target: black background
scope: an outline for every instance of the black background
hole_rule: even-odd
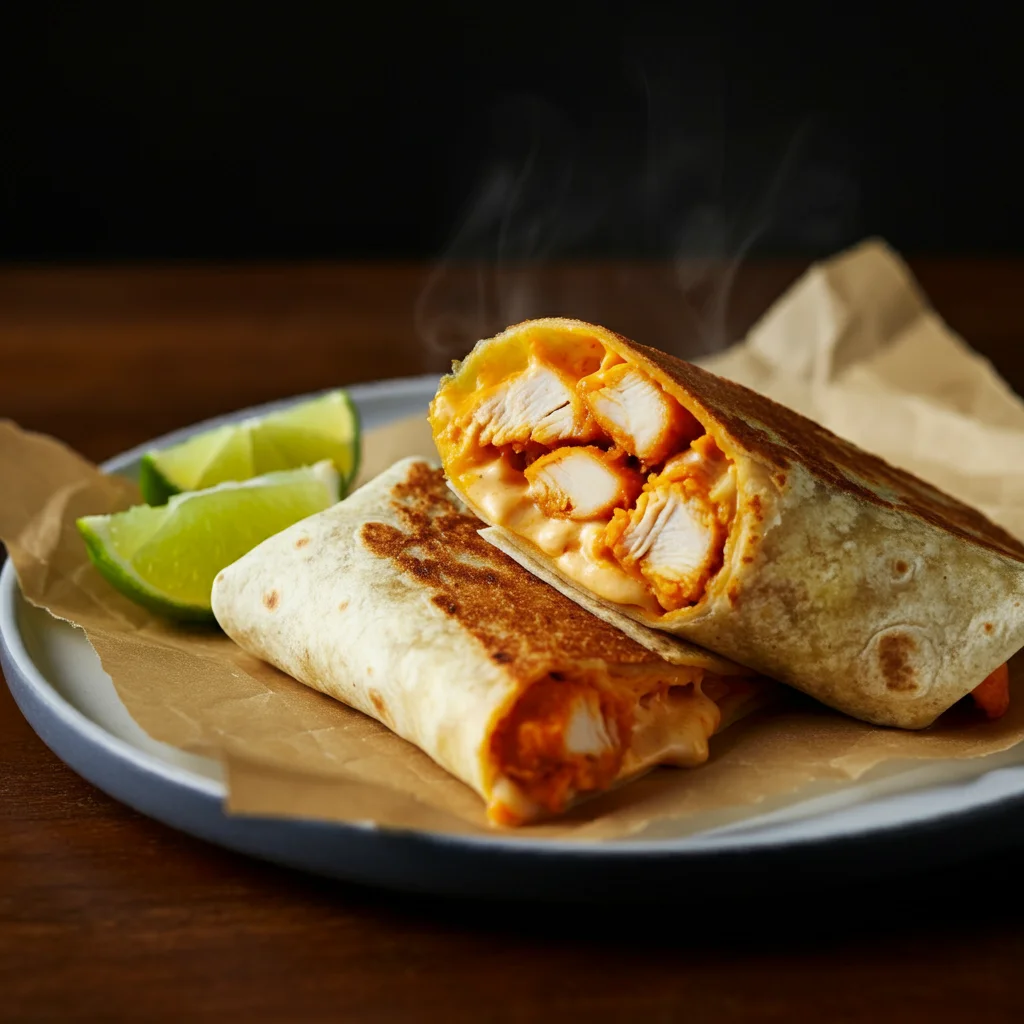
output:
[[[716,4],[700,11],[687,4],[334,4],[307,7],[141,4],[119,10],[83,4],[25,6],[3,29],[5,81],[0,117],[0,261],[156,259],[474,257],[821,255],[873,233],[907,253],[989,254],[1019,252],[1024,225],[1018,157],[1022,102],[1021,45],[1008,20],[975,3],[944,15],[938,6]]]

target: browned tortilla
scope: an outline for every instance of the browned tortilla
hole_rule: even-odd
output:
[[[265,541],[216,577],[211,600],[218,622],[239,645],[310,686],[370,715],[419,748],[485,798],[494,823],[516,824],[565,807],[540,803],[508,773],[523,766],[502,758],[502,731],[537,686],[569,693],[591,683],[603,693],[633,680],[637,689],[615,690],[616,701],[633,701],[675,686],[702,715],[710,704],[718,728],[755,705],[764,690],[749,679],[751,672],[681,640],[674,640],[672,660],[593,615],[528,572],[480,536],[481,522],[464,508],[446,486],[440,468],[418,459],[405,459],[336,505]],[[654,766],[622,760],[606,780],[579,791],[584,797]],[[694,761],[707,757],[707,735],[691,736],[703,718],[684,721],[677,715]],[[631,706],[615,741],[625,750],[644,709]],[[665,762],[676,756],[666,743]]]
[[[686,638],[794,686],[840,710],[875,723],[914,728],[925,727],[1024,645],[1024,546],[977,511],[836,436],[819,425],[742,386],[597,326],[570,319],[528,321],[482,343],[442,381],[438,394],[472,395],[474,378],[488,365],[511,365],[534,331],[560,337],[562,345],[599,343],[644,372],[693,415],[737,468],[738,497],[721,567],[696,605],[663,613],[588,596],[612,623],[627,619]],[[582,588],[530,542],[488,519],[503,549],[535,572],[543,567],[569,595],[578,597]],[[435,407],[435,438],[444,434]]]

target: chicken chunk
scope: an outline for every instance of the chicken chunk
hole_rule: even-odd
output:
[[[728,463],[709,439],[700,438],[689,451],[668,461],[663,472],[649,478],[634,510],[616,510],[606,532],[606,541],[615,557],[624,568],[641,574],[652,588],[661,607],[669,612],[693,605],[701,599],[711,578],[721,566],[731,509],[719,499],[730,492],[725,484],[731,477]]]
[[[648,466],[654,466],[703,433],[703,429],[696,419],[658,385],[633,366],[621,363],[582,379],[579,388],[595,420],[621,449],[637,457]]]
[[[577,794],[607,787],[617,774],[630,738],[630,717],[627,709],[591,687],[569,680],[551,677],[530,687],[496,731],[491,745],[503,776],[513,781],[531,801],[552,812],[561,812]]]
[[[707,581],[717,568],[720,548],[721,530],[713,510],[704,502],[684,497],[676,485],[662,490],[644,492],[633,512],[617,514],[609,527],[609,544],[618,561],[626,568],[637,568],[653,588],[661,606],[670,611],[695,604],[703,594]]]
[[[613,456],[595,447],[561,447],[534,461],[525,471],[530,497],[545,514],[553,517],[584,520],[610,515],[614,508],[630,506],[640,493],[643,485],[642,475],[626,466],[624,458]]]
[[[567,441],[591,441],[599,438],[600,430],[590,414],[581,396],[575,391],[571,378],[543,362],[534,361],[527,369],[505,380],[480,402],[474,410],[472,420],[479,430],[478,443],[482,445],[507,446],[524,446],[531,441],[548,446]]]

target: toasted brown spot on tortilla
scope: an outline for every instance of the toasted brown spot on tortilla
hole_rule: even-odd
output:
[[[785,487],[788,478],[785,472],[777,472],[773,478],[779,488]]]
[[[454,500],[444,483],[443,470],[432,468],[424,462],[417,462],[411,466],[405,480],[398,483],[392,489],[392,506],[403,517],[417,513],[428,513],[434,511],[444,511],[454,507]]]
[[[727,597],[731,605],[735,606],[738,605],[740,593],[738,584],[734,581],[729,587],[727,591]]]
[[[893,564],[893,569],[895,574],[900,576],[904,575],[909,571],[909,567],[908,563],[901,559],[896,559]]]
[[[295,543],[295,548],[300,549],[304,547],[310,543],[310,539],[308,536],[304,536],[297,539]]]
[[[540,674],[587,658],[637,664],[660,661],[656,655],[609,624],[593,616],[480,537],[481,521],[463,510],[445,484],[443,472],[415,462],[402,482],[392,488],[391,503],[402,527],[379,522],[364,523],[359,539],[372,554],[391,560],[403,575],[426,588],[434,605],[457,622],[480,643],[494,662],[505,666],[510,677],[528,682]]]
[[[992,623],[986,622],[983,626],[985,633],[990,634],[993,632],[994,627]]]
[[[911,635],[901,632],[892,632],[880,637],[877,648],[879,665],[883,679],[887,688],[897,692],[906,692],[915,689],[917,685],[916,675],[912,657],[917,650],[917,643]]]
[[[371,688],[368,692],[372,704],[383,722],[390,723],[390,712],[381,694],[378,690]]]
[[[371,676],[374,674],[372,666],[367,666],[366,673]]]
[[[222,582],[224,578],[224,573],[220,571],[217,575],[215,579],[215,583],[218,584]]]
[[[277,590],[271,590],[263,595],[263,603],[268,610],[272,611],[279,605],[280,596]]]
[[[338,607],[338,611],[343,612],[349,607],[349,600],[344,600],[339,603]]]
[[[459,608],[458,604],[450,599],[447,595],[436,595],[431,599],[433,604],[440,608],[448,614],[454,617],[458,614]]]
[[[405,546],[405,535],[399,530],[387,524],[376,522],[366,522],[361,529],[361,538],[365,546],[379,557],[392,558],[399,558]]]
[[[763,510],[760,496],[755,494],[750,498],[749,503],[750,508],[756,520],[760,523],[763,519]]]
[[[750,564],[754,561],[754,557],[750,555],[745,555],[741,557],[744,564]]]

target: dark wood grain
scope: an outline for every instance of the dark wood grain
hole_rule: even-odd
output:
[[[403,896],[330,883],[248,860],[177,834],[109,800],[57,761],[28,727],[3,686],[0,700],[0,1019],[179,1020],[223,1018],[287,1020],[740,1020],[944,1021],[1024,1019],[1024,933],[1015,910],[1019,852],[870,885],[842,880],[828,897],[810,897],[797,886],[736,906],[721,892],[687,908],[563,909],[516,904],[497,906]],[[498,301],[476,292],[474,271],[455,271],[415,310],[430,274],[417,266],[0,270],[0,414],[64,439],[97,461],[169,429],[255,402],[338,384],[440,369],[462,339],[507,313],[568,312],[591,316],[643,340],[692,352],[740,334],[801,269],[796,263],[744,268],[732,291],[726,317],[683,315],[675,267],[562,267],[517,283]],[[942,314],[1015,384],[1024,389],[1024,264],[919,262],[914,267]]]

